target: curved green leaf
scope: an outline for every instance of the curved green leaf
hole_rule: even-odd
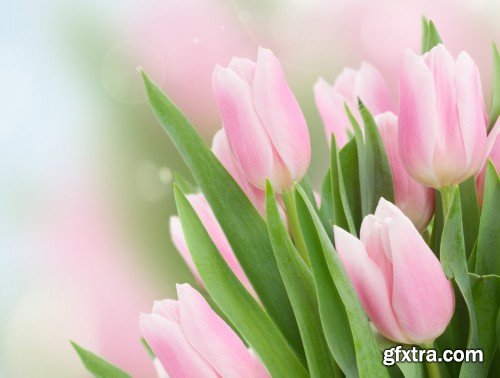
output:
[[[282,221],[279,213],[274,191],[268,181],[266,191],[266,210],[268,230],[275,257],[294,311],[302,338],[308,366],[311,377],[321,377],[338,376],[338,368],[332,358],[322,330],[315,290],[313,276],[294,246]]]
[[[354,138],[344,146],[340,151],[339,156],[342,169],[343,180],[349,208],[356,230],[359,234],[360,225],[362,220],[361,215],[361,206],[360,183],[356,140]]]
[[[271,319],[239,281],[220,254],[191,205],[184,195],[178,188],[174,187],[175,197],[179,215],[188,246],[196,266],[210,295],[218,306],[260,357],[273,377],[308,377],[307,372],[281,333]]]
[[[469,334],[467,346],[470,349],[477,349],[479,344],[477,322],[471,288],[468,275],[462,224],[462,214],[460,200],[460,193],[458,187],[454,187],[451,196],[451,205],[445,220],[440,249],[440,259],[444,270],[448,278],[454,278],[467,306],[469,321]],[[463,364],[461,371],[461,375],[469,376],[468,374],[474,375],[476,371],[476,364]]]
[[[438,44],[442,42],[441,38],[434,24],[431,20],[427,20],[424,16],[423,21],[423,25],[422,48],[422,52],[424,53],[429,51]]]
[[[389,201],[394,203],[394,194],[392,174],[387,155],[376,124],[374,118],[365,106],[360,99],[359,102],[359,111],[363,120],[365,133],[366,163],[368,169],[372,171],[371,175],[372,179],[371,188],[364,188],[373,190],[373,196],[369,214],[374,213],[376,207],[381,197]]]
[[[494,275],[479,276],[471,273],[469,273],[471,284],[473,297],[477,318],[480,347],[483,351],[483,363],[478,364],[478,376],[487,376],[487,374],[497,347],[496,332],[496,321],[500,306],[500,276]]]
[[[345,188],[338,148],[334,134],[332,132],[331,139],[330,162],[330,172],[333,206],[334,224],[342,228],[347,229],[356,236],[356,231],[349,207],[349,205]]]
[[[76,343],[71,340],[71,343],[87,370],[92,373],[94,377],[99,378],[131,378],[131,376],[127,373],[113,365],[91,352],[83,348]]]
[[[500,179],[493,164],[490,160],[487,165],[484,191],[482,212],[479,224],[479,232],[477,245],[475,273],[482,275],[489,274],[500,275],[500,239],[499,222],[498,217],[500,213]]]
[[[388,377],[388,371],[382,364],[381,354],[366,315],[335,250],[310,202],[301,188],[297,188],[296,201],[300,224],[309,253],[317,293],[321,319],[326,338],[332,354],[346,376],[375,377]]]
[[[435,255],[439,258],[441,240],[444,223],[443,215],[442,200],[440,192],[437,190],[434,191],[435,199],[435,210],[432,225],[432,229],[431,236],[429,242],[430,247],[433,251]]]
[[[274,258],[265,223],[244,193],[231,176],[205,144],[185,117],[167,97],[149,78],[146,74],[142,73],[149,101],[158,119],[177,147],[199,185],[211,207],[245,273],[266,309],[297,353],[303,356],[303,350],[297,324]]]
[[[476,181],[474,175],[460,185],[460,192],[462,212],[464,237],[466,257],[469,258],[477,240],[479,227],[480,213],[476,188]]]

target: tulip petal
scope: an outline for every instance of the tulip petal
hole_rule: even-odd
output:
[[[341,97],[324,79],[320,78],[315,84],[314,89],[315,102],[323,122],[328,142],[330,140],[332,132],[335,136],[337,144],[341,149],[349,140],[348,130],[352,132],[352,127],[345,110],[345,106],[346,100]],[[347,104],[353,109],[353,104],[349,103]]]
[[[388,111],[394,111],[389,88],[384,79],[378,70],[369,63],[363,62],[356,77],[355,90],[356,95],[360,98],[370,111],[372,114],[376,115]]]
[[[469,168],[459,180],[463,181],[479,170],[483,163],[487,155],[485,154],[487,135],[487,131],[486,112],[479,71],[476,65],[470,56],[466,52],[459,53],[456,63],[455,76],[455,81],[460,130],[463,139],[465,151],[465,155]]]
[[[455,84],[455,60],[444,46],[440,44],[424,55],[424,59],[433,77],[436,96],[436,102],[435,106],[439,125],[434,152],[434,160],[435,174],[440,182],[441,187],[458,182],[463,173],[463,168],[467,166],[467,160],[458,118],[457,99]]]
[[[432,341],[444,332],[454,312],[454,296],[452,287],[446,277],[439,261],[413,225],[403,214],[399,213],[394,215],[388,225],[388,230],[391,248],[393,269],[393,286],[392,305],[402,332],[413,344],[420,344]]]
[[[398,126],[398,138],[401,159],[408,172],[419,182],[427,186],[440,187],[433,170],[434,161],[433,157],[437,134],[438,122],[435,109],[436,95],[432,76],[422,58],[416,55],[410,50],[405,50],[402,56],[400,67],[400,100]]]
[[[153,362],[157,376],[157,378],[169,378],[168,374],[165,369],[161,363],[158,358],[155,358],[154,357]]]
[[[252,94],[255,108],[277,152],[287,169],[292,180],[300,180],[305,174],[310,164],[310,142],[308,128],[302,111],[287,82],[283,71],[277,59],[271,51],[267,49],[259,48],[258,57],[252,85]]]
[[[257,188],[249,183],[242,172],[240,170],[235,161],[228,142],[224,129],[220,129],[215,135],[212,142],[212,150],[213,152],[242,189],[261,215],[265,215],[265,192],[262,190]]]
[[[387,233],[385,229],[383,221],[371,214],[366,216],[363,220],[360,231],[360,239],[364,246],[369,258],[377,265],[383,275],[390,301],[392,294],[392,257],[390,254],[390,247]]]
[[[345,67],[337,77],[334,82],[333,89],[334,91],[339,93],[339,95],[345,99],[348,103],[352,104],[356,104],[357,100],[356,98],[357,94],[355,91],[356,89],[356,84],[358,73],[357,71],[349,67]]]
[[[252,377],[255,369],[255,363],[244,344],[233,331],[211,308],[201,295],[195,290],[187,284],[177,286],[181,327],[187,339],[192,347],[216,370],[218,374],[224,377]]]
[[[229,63],[228,68],[232,70],[236,73],[246,82],[251,85],[255,71],[256,63],[248,59],[244,58],[239,58],[233,57]]]
[[[255,110],[250,87],[240,76],[230,69],[216,66],[212,77],[214,95],[219,109],[228,141],[233,151],[239,151],[234,156],[238,165],[246,177],[253,185],[261,188],[265,188],[265,178],[273,176],[274,163],[273,158],[273,146],[265,129]]]
[[[179,306],[177,301],[170,299],[166,299],[161,301],[154,301],[152,313],[158,315],[167,319],[174,322],[178,323],[180,322],[179,313]]]
[[[336,249],[343,264],[364,308],[372,322],[383,335],[395,341],[402,342],[406,342],[405,338],[400,331],[398,323],[391,307],[387,288],[383,274],[376,264],[370,259],[362,243],[352,235],[337,226],[334,226],[334,232]]]
[[[375,120],[390,163],[393,178],[395,203],[403,212],[415,225],[420,230],[425,229],[432,217],[434,210],[434,189],[425,187],[415,181],[408,173],[401,162],[397,140],[397,116],[390,112],[386,112],[376,116]]]
[[[215,372],[200,356],[189,344],[179,325],[158,315],[154,314],[149,315],[141,314],[140,319],[140,326],[142,335],[145,339],[171,378],[200,377],[218,377]]]

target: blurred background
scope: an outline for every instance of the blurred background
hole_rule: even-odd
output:
[[[397,102],[397,68],[400,54],[405,47],[420,50],[421,15],[434,19],[444,40],[453,54],[466,49],[480,66],[485,96],[489,102],[491,83],[491,41],[500,43],[499,2],[494,0],[404,1],[328,0],[1,0],[0,25],[0,294],[0,377],[87,377],[70,345],[70,338],[138,377],[154,377],[152,364],[140,341],[137,314],[151,310],[152,300],[175,296],[174,282],[194,282],[188,270],[172,246],[168,232],[168,219],[175,211],[171,187],[173,171],[189,175],[178,153],[148,108],[136,66],[142,66],[164,89],[189,117],[209,144],[220,123],[211,91],[211,72],[216,63],[226,65],[233,55],[254,59],[259,45],[271,48],[281,60],[291,85],[305,113],[315,147],[310,176],[316,184],[324,173],[327,149],[323,129],[313,102],[312,87],[319,75],[331,82],[344,66],[358,67],[364,59],[379,68],[390,84]]]

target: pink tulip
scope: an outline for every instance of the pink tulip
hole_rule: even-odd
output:
[[[219,130],[213,137],[212,146],[212,150],[222,164],[238,184],[262,216],[265,216],[265,191],[252,185],[246,178],[244,174],[237,165],[229,145],[224,128]]]
[[[500,170],[500,137],[499,139],[500,131],[500,117],[496,122],[494,127],[488,136],[487,149],[487,155],[494,165],[498,173]],[[486,171],[486,161],[476,180],[477,193],[479,202],[482,206],[484,191],[484,187]]]
[[[171,378],[198,377],[270,377],[263,365],[246,347],[236,334],[211,308],[202,296],[188,284],[177,285],[178,300],[165,300],[155,302],[151,314],[141,314],[140,319],[141,333]]]
[[[381,75],[376,68],[367,63],[362,63],[360,69],[356,70],[349,68],[345,68],[337,78],[333,86],[331,86],[322,78],[318,79],[314,87],[315,101],[323,122],[328,140],[330,140],[331,134],[334,134],[339,147],[344,146],[353,134],[353,130],[345,110],[345,104],[347,104],[355,117],[360,118],[357,111],[358,105],[358,97],[362,100],[373,115],[393,110],[393,107],[388,86]]]
[[[201,194],[192,194],[187,197],[214,243],[230,268],[236,276],[249,292],[255,297],[257,296],[236,257],[222,229],[216,219],[205,197]],[[170,219],[170,233],[174,244],[190,269],[198,282],[202,285],[202,280],[192,258],[186,242],[179,217],[173,215]]]
[[[434,212],[434,190],[419,184],[407,173],[400,159],[397,138],[397,116],[389,111],[376,116],[375,120],[385,148],[391,168],[393,178],[395,203],[413,223],[417,229],[421,231],[426,228]]]
[[[362,223],[359,240],[342,229],[335,226],[334,230],[336,249],[361,302],[371,321],[384,336],[396,342],[419,345],[431,342],[444,332],[454,312],[454,295],[452,287],[445,275],[439,261],[427,245],[410,220],[394,205],[381,198],[374,215],[367,215]]]
[[[226,69],[217,65],[213,74],[213,91],[222,119],[223,124],[235,161],[249,182],[261,189],[265,188],[266,179],[270,180],[276,190],[280,191],[290,189],[294,181],[299,181],[305,174],[310,164],[310,141],[306,122],[298,103],[291,91],[279,62],[270,50],[259,48],[257,62],[253,62],[247,59],[233,58]]]
[[[462,51],[455,60],[444,46],[440,44],[422,56],[418,56],[408,49],[403,54],[400,67],[400,100],[398,136],[401,158],[408,172],[419,182],[424,185],[437,188],[458,184],[478,172],[484,162],[486,146],[486,114],[478,68],[470,56]]]

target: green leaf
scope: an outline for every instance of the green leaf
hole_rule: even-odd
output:
[[[427,50],[427,43],[429,31],[429,22],[425,16],[423,16],[422,19],[422,30],[421,47],[422,53],[425,53]]]
[[[336,361],[346,376],[375,377],[388,377],[387,369],[382,365],[381,354],[366,315],[335,250],[311,204],[301,188],[297,188],[296,201],[300,224],[309,253],[318,299],[321,320],[326,338],[331,351]]]
[[[482,275],[489,274],[500,275],[500,234],[498,224],[498,217],[500,213],[500,180],[495,168],[491,161],[487,163],[484,193],[482,212],[479,224],[479,232],[477,246],[475,273]]]
[[[462,212],[465,247],[467,259],[471,254],[478,237],[480,213],[476,189],[476,184],[475,177],[473,176],[460,184],[460,192]]]
[[[94,377],[99,378],[131,378],[131,376],[125,372],[113,365],[91,352],[83,348],[76,343],[71,341],[72,346],[76,351],[82,362],[88,371],[93,374]]]
[[[309,370],[311,377],[317,377],[338,376],[336,365],[332,358],[322,330],[313,278],[311,273],[293,244],[284,225],[281,220],[274,192],[270,183],[267,181],[266,196],[266,214],[268,230],[276,260],[295,314],[303,342]]]
[[[345,188],[344,185],[342,170],[339,155],[339,153],[334,134],[331,135],[330,170],[330,175],[332,192],[333,206],[334,224],[342,228],[350,230],[350,232],[356,235],[356,231],[350,211]]]
[[[321,204],[319,214],[324,227],[330,239],[333,240],[333,231],[332,227],[334,218],[333,209],[333,202],[331,181],[329,168],[323,179],[321,187]]]
[[[360,225],[362,220],[361,215],[361,206],[360,183],[358,163],[358,158],[356,140],[352,139],[341,149],[339,154],[342,170],[342,174],[344,181],[344,185],[350,211],[356,230],[359,234]]]
[[[423,53],[430,51],[434,47],[442,42],[441,38],[434,24],[431,20],[426,20],[424,17],[423,22],[423,38],[422,49]]]
[[[199,188],[188,180],[181,174],[178,172],[174,172],[173,176],[175,184],[186,194],[195,193],[199,192]]]
[[[492,129],[496,121],[500,114],[500,55],[498,49],[494,43],[492,47],[493,63],[493,81],[492,104],[490,114],[490,122],[488,128],[488,132]]]
[[[373,193],[372,197],[372,202],[366,206],[368,213],[362,215],[373,214],[380,198],[382,197],[394,204],[394,194],[392,174],[388,158],[374,119],[368,110],[359,99],[359,111],[363,120],[365,133],[365,139],[366,161],[365,165],[368,170],[371,171],[370,175],[371,181],[368,187],[363,187],[362,190],[371,190]]]
[[[215,302],[263,361],[272,376],[283,377],[293,376],[302,377],[307,377],[308,375],[302,364],[272,320],[268,315],[242,285],[220,254],[191,205],[184,195],[178,188],[174,187],[176,203],[188,246],[196,266],[209,293]]]
[[[313,188],[310,181],[308,176],[306,174],[299,183],[302,188],[307,195],[309,199],[313,205],[316,211],[319,212],[319,210]]]
[[[500,276],[494,275],[479,276],[469,272],[473,296],[474,304],[477,316],[480,347],[483,351],[483,363],[477,364],[477,376],[487,376],[488,371],[492,361],[497,346],[496,333],[496,321],[500,306]]]
[[[372,205],[374,202],[373,182],[374,180],[373,176],[374,172],[370,169],[370,158],[369,153],[366,148],[363,133],[359,125],[348,106],[345,104],[345,109],[354,131],[354,140],[355,140],[358,157],[358,167],[361,204],[361,219],[372,212]]]
[[[173,140],[204,194],[225,234],[238,260],[265,308],[298,354],[303,356],[303,350],[297,325],[282,281],[274,258],[265,223],[245,194],[231,176],[205,144],[184,116],[166,96],[149,78],[146,74],[142,73],[149,101],[156,115],[164,129]]]
[[[454,279],[452,281],[455,298],[455,310],[453,316],[444,333],[435,341],[434,345],[441,351],[448,349],[453,350],[462,349],[466,349],[467,347],[469,324],[469,315],[467,307],[460,290]],[[458,377],[460,373],[461,363],[454,362],[444,363],[439,365],[448,371],[452,377]]]
[[[467,347],[475,350],[478,346],[478,335],[477,322],[472,295],[471,287],[468,276],[462,225],[462,216],[460,200],[460,193],[458,187],[453,187],[451,195],[451,205],[445,221],[441,242],[440,257],[443,268],[448,278],[454,278],[467,306],[469,318],[469,333]],[[475,364],[468,364],[463,367],[461,373],[475,374]]]
[[[432,249],[435,255],[439,258],[440,250],[441,239],[444,225],[443,212],[441,195],[439,191],[435,190],[435,210],[434,215],[431,235],[429,243],[430,248]]]

